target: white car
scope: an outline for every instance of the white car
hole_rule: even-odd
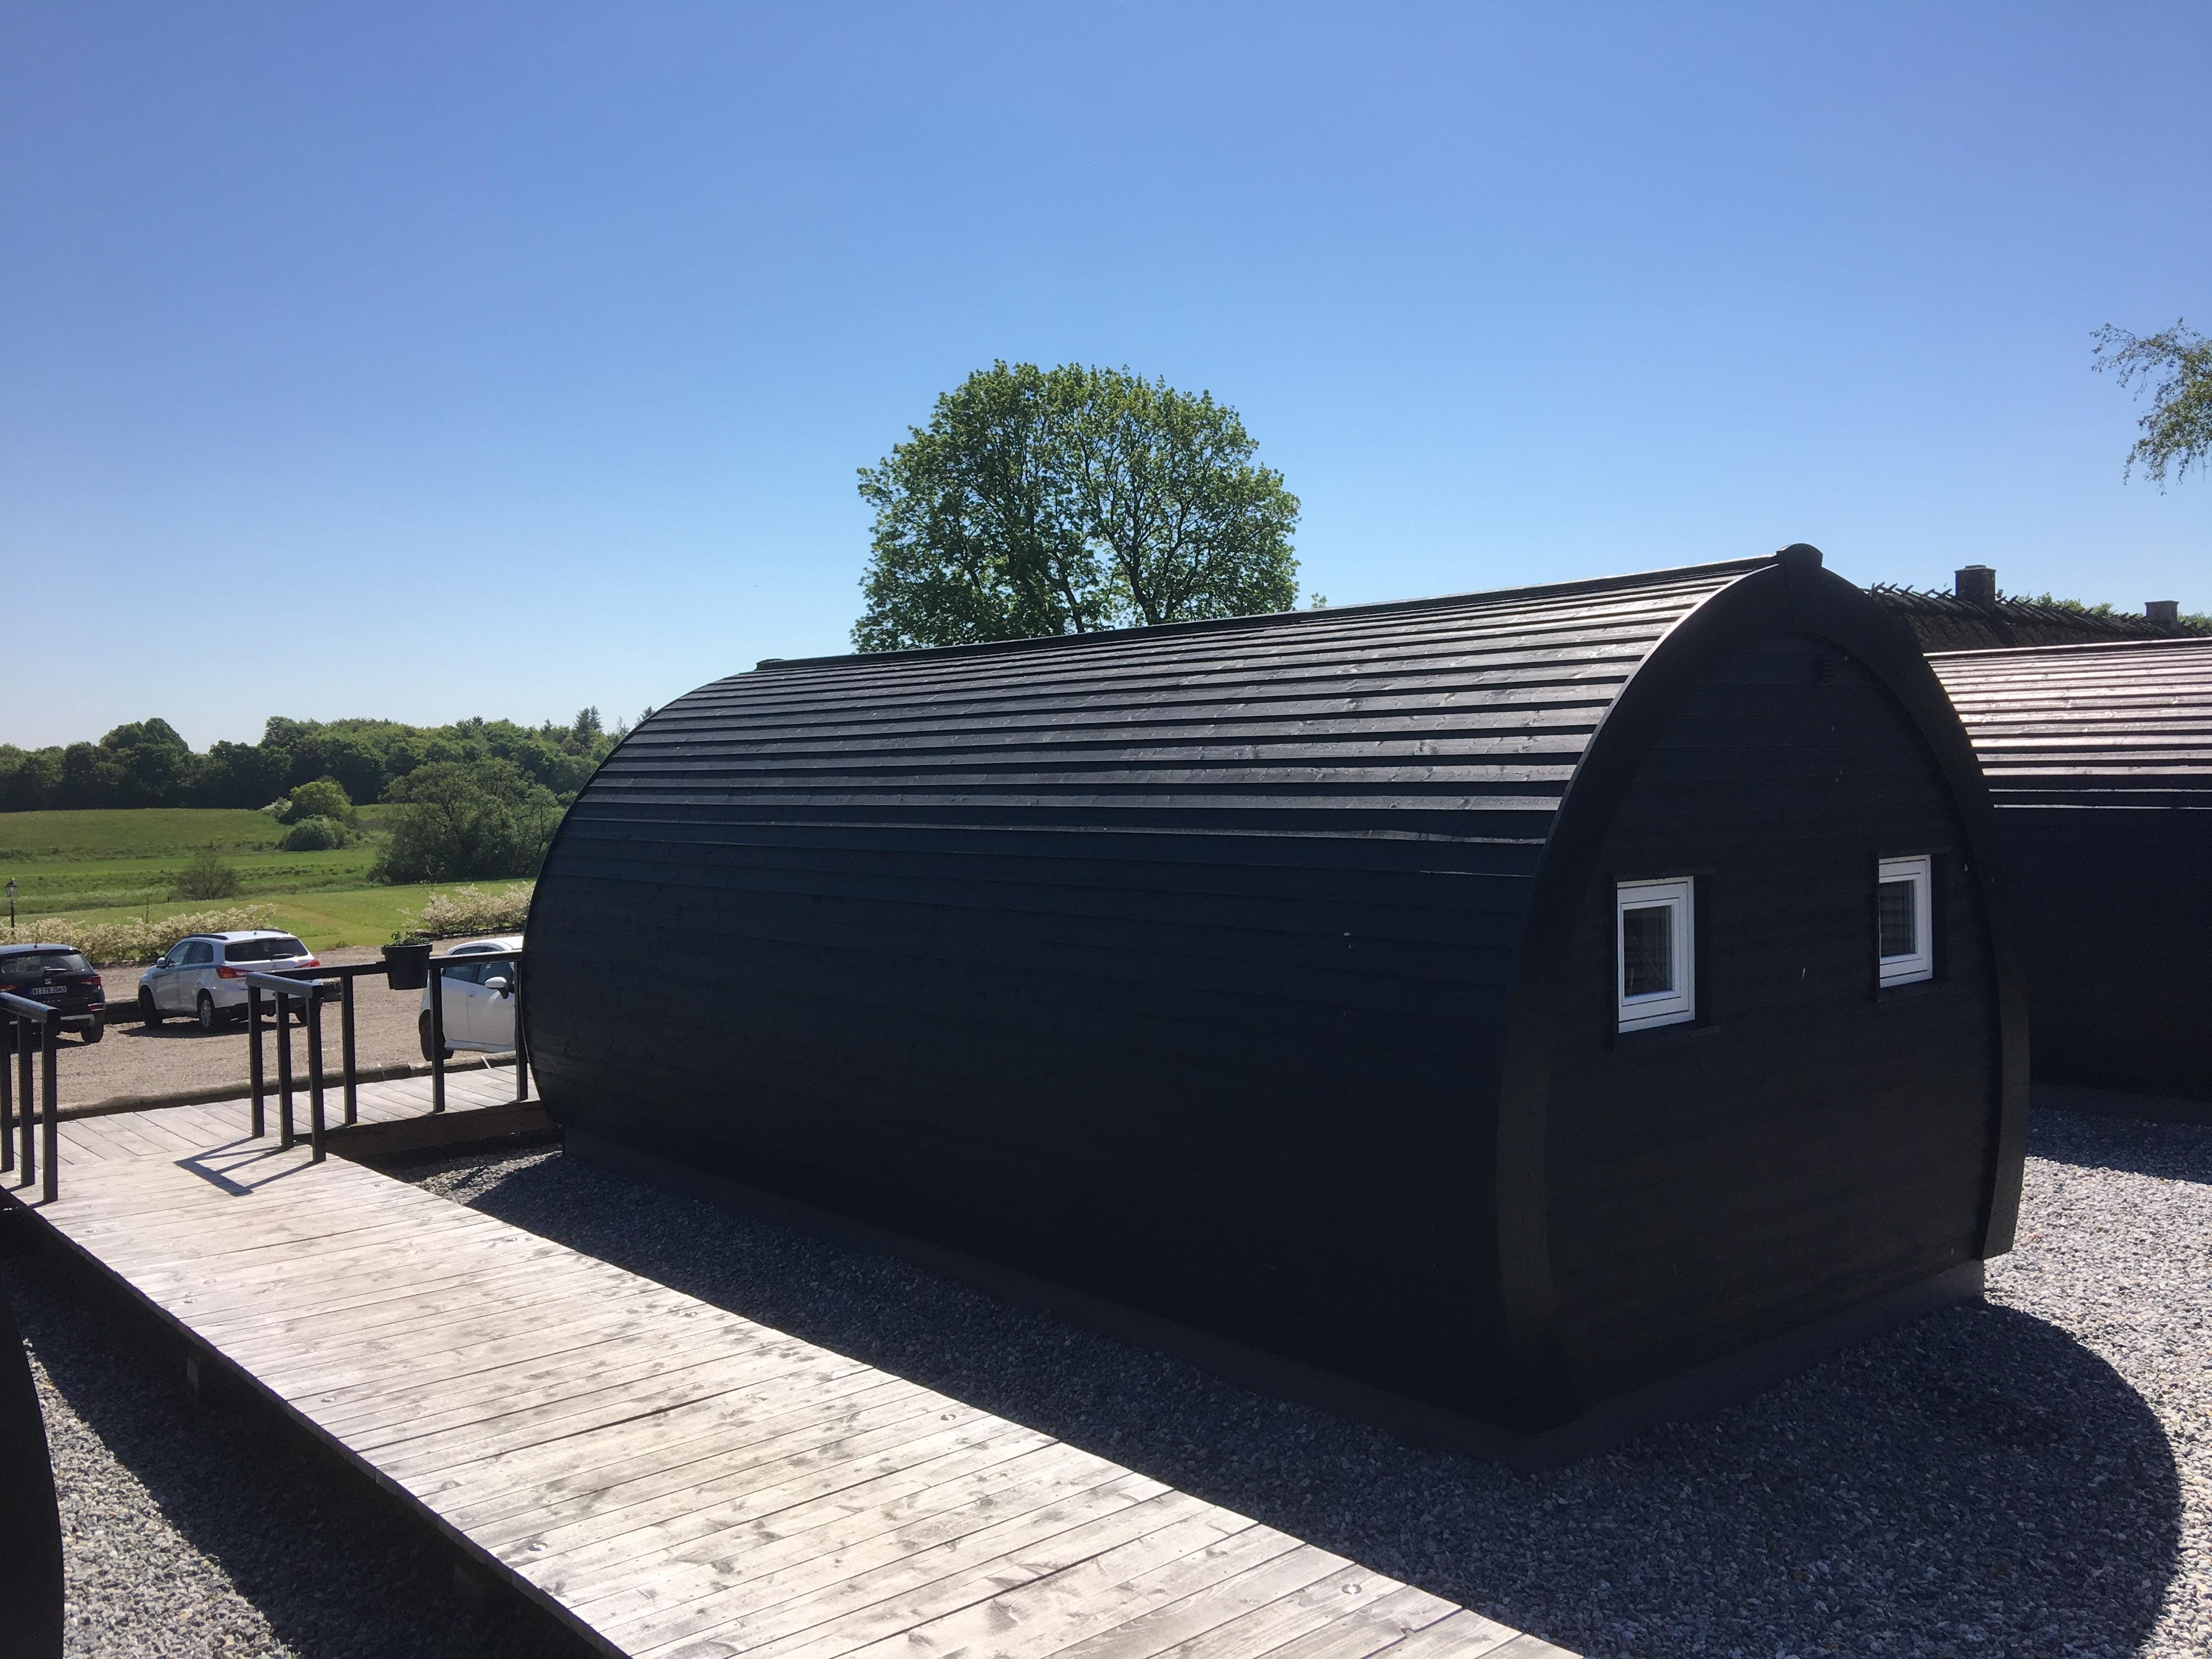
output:
[[[497,961],[481,964],[453,963],[443,967],[441,1015],[447,1058],[458,1049],[504,1053],[514,1048],[514,963]],[[521,950],[524,939],[519,935],[481,939],[454,945],[448,955],[461,957],[473,953]],[[430,988],[425,987],[417,1024],[424,1059],[432,1059]]]
[[[171,1015],[194,1017],[206,1032],[243,1016],[248,1000],[247,975],[258,972],[288,972],[319,966],[319,961],[295,936],[266,928],[188,935],[143,973],[137,992],[143,1023],[154,1027]]]

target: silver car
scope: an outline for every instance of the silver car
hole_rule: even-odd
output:
[[[319,960],[295,936],[273,930],[250,930],[190,935],[179,942],[142,975],[137,994],[142,1020],[150,1027],[173,1015],[195,1017],[203,1030],[211,1031],[243,1016],[248,1000],[247,977],[251,973],[286,971],[321,966]]]

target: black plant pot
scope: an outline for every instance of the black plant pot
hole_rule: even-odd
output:
[[[397,991],[419,990],[427,987],[431,945],[430,944],[387,945],[382,947],[389,988]]]

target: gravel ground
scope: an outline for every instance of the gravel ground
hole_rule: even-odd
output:
[[[1717,1419],[1658,1429],[1618,1451],[1537,1478],[1405,1447],[1376,1431],[1246,1393],[1206,1375],[877,1257],[853,1253],[641,1188],[543,1147],[454,1158],[401,1172],[462,1202],[1064,1437],[1592,1656],[2202,1656],[2212,1635],[2212,1130],[2043,1113],[2035,1116],[2020,1250],[1993,1267],[1987,1306],[1945,1311],[1853,1351]],[[167,1375],[113,1349],[67,1297],[18,1268],[10,1277],[55,1425],[71,1541],[73,1655],[501,1652],[491,1632],[460,1620],[436,1567],[398,1523],[358,1519],[337,1483],[266,1445],[245,1418],[193,1417]]]
[[[204,1034],[189,1017],[171,1017],[156,1029],[121,1023],[108,1027],[102,1042],[88,1046],[67,1035],[58,1044],[57,1080],[64,1109],[124,1097],[211,1088],[236,1083],[242,1096],[249,1073],[248,1041],[242,1024]],[[393,993],[375,979],[356,982],[356,1052],[361,1066],[420,1060],[418,1026],[421,992]],[[134,997],[140,969],[108,967],[100,969],[111,1000]],[[375,948],[348,947],[319,953],[321,960],[334,964],[380,959]],[[325,1012],[326,1066],[337,1066],[337,1029],[335,1005]],[[305,1038],[295,1032],[295,1062],[305,1064]]]

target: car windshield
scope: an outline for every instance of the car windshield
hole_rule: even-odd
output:
[[[301,941],[290,935],[228,942],[225,947],[224,957],[228,963],[265,962],[295,957],[308,954]]]
[[[28,951],[0,957],[0,980],[19,981],[38,978],[52,972],[84,973],[91,971],[90,965],[81,951],[61,950]]]

